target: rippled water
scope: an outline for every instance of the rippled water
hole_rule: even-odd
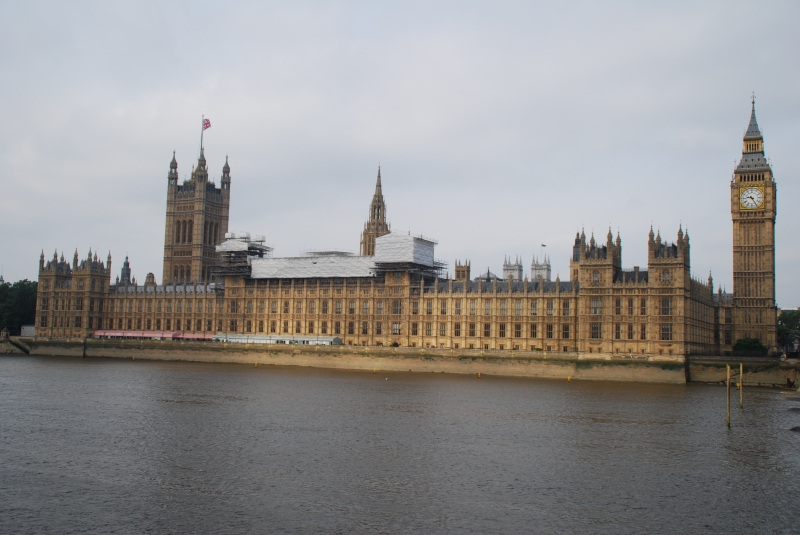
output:
[[[370,373],[233,365],[106,360],[1,357],[0,362],[0,533],[468,533],[797,533],[800,529],[800,434],[788,430],[800,424],[800,401],[786,401],[778,390],[746,389],[744,412],[734,405],[732,429],[725,429],[725,387],[575,382],[425,374]]]

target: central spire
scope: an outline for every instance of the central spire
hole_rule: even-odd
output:
[[[386,209],[382,191],[380,164],[379,164],[375,190],[370,207],[369,217],[361,237],[360,251],[363,256],[373,256],[375,253],[375,239],[390,232],[390,228],[386,220]]]
[[[762,135],[758,126],[755,111],[755,98],[754,93],[751,99],[751,114],[747,130],[743,140],[758,140],[762,139]]]

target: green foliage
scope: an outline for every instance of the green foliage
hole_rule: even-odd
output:
[[[782,312],[777,321],[777,335],[779,345],[783,346],[791,344],[800,333],[800,310],[788,310]]]
[[[25,279],[12,284],[8,283],[0,284],[0,331],[4,327],[8,327],[12,335],[19,335],[21,326],[34,324],[36,305],[37,282],[29,281]]]
[[[733,347],[733,351],[738,352],[744,352],[756,354],[765,354],[768,352],[768,348],[757,338],[742,338],[737,340]]]

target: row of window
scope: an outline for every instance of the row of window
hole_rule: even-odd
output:
[[[285,333],[320,334],[343,334],[343,327],[346,323],[346,334],[370,335],[370,322],[333,322],[322,321],[318,324],[312,321],[305,322],[299,321],[282,321],[246,320],[241,323],[237,320],[230,320],[228,326],[230,332],[237,332],[240,324],[245,332],[265,332],[265,326],[270,333]],[[135,318],[112,318],[107,320],[107,329],[148,330],[182,330],[213,331],[214,324],[212,320],[198,320],[165,319]],[[503,338],[507,337],[522,338],[527,329],[529,338],[539,337],[538,325],[530,324],[526,330],[524,324],[508,324],[502,323],[497,326],[497,336]],[[492,324],[466,323],[462,331],[462,323],[453,323],[452,328],[453,336],[492,337]],[[423,324],[412,322],[410,328],[410,336],[448,336],[448,324],[443,322],[439,323],[427,322]],[[560,333],[557,325],[547,324],[541,333],[548,339],[560,337],[564,339],[571,339],[571,324],[561,325]],[[373,333],[378,336],[386,334],[402,335],[402,324],[398,322],[390,322],[390,331],[385,332],[383,322],[375,322]],[[88,328],[103,328],[101,318],[89,318]],[[47,328],[47,316],[41,316],[39,327]],[[74,317],[74,327],[81,328],[81,317]],[[216,326],[216,331],[223,331],[223,320],[219,319]],[[55,318],[61,322],[52,327],[64,327],[65,318]]]
[[[146,302],[147,312],[152,312],[153,300],[129,300],[116,302],[111,300],[110,312],[124,312],[133,313],[135,307],[137,312],[142,312]],[[375,315],[387,313],[394,315],[403,315],[403,300],[396,299],[385,303],[383,299],[374,302]],[[370,315],[371,301],[367,300],[360,301],[351,300],[346,303],[348,315],[355,315],[357,310],[363,315]],[[333,313],[339,315],[343,313],[345,302],[341,300],[330,301],[322,300],[319,307],[321,314]],[[289,300],[284,300],[280,307],[283,314],[289,314],[292,307],[295,314],[303,314],[304,301],[296,301],[293,308]],[[545,302],[544,314],[551,316],[558,312],[556,300],[548,298]],[[506,300],[499,300],[497,311],[500,316],[511,315]],[[465,315],[461,300],[453,300],[453,315]],[[521,300],[515,300],[513,310],[513,316],[523,316],[523,304]],[[228,304],[228,312],[233,313],[240,313],[240,301],[230,300]],[[560,315],[570,316],[571,304],[569,300],[561,302]],[[415,315],[420,314],[420,302],[415,300],[410,303],[410,314]],[[492,316],[492,300],[486,300],[482,312],[486,316]],[[434,315],[433,300],[425,300],[425,315]],[[476,300],[469,300],[469,315],[479,315]],[[317,314],[317,302],[311,299],[307,304],[307,313]],[[442,300],[437,312],[441,315],[448,315],[448,302]],[[536,316],[539,312],[538,301],[532,301],[530,307],[530,315]],[[272,299],[269,312],[273,314],[278,313],[279,308],[278,301]],[[250,300],[245,302],[245,310],[249,315],[254,312],[254,302]],[[266,301],[257,301],[258,312],[263,314],[266,310]],[[183,300],[175,300],[175,312],[183,312]],[[197,300],[194,306],[198,314],[203,312],[203,300]],[[173,300],[166,300],[166,313],[173,313]],[[193,301],[186,300],[186,313],[192,313]],[[161,314],[164,301],[156,300],[156,311]],[[213,313],[214,306],[213,301],[208,301],[206,308],[209,313]]]
[[[631,324],[623,325],[618,323],[614,325],[614,339],[619,340],[623,339],[632,340],[636,339],[635,325]],[[660,324],[660,340],[665,341],[673,341],[673,335],[672,324]],[[590,338],[595,339],[603,339],[602,323],[590,323]],[[640,340],[647,340],[647,324],[639,324],[638,334]]]
[[[647,315],[647,298],[641,298],[637,301],[633,298],[627,298],[624,303],[622,298],[616,298],[614,305],[614,315],[622,315],[624,311],[629,316],[635,315],[638,309],[639,315],[643,316]],[[673,313],[672,297],[661,298],[659,311],[661,316],[671,316]],[[598,315],[602,314],[602,298],[597,297],[590,300],[590,314],[594,315]]]
[[[53,311],[60,311],[68,310],[83,311],[84,301],[82,297],[72,299],[68,298],[52,298]],[[102,312],[104,299],[89,298],[89,311],[95,311]],[[42,297],[40,300],[40,304],[39,309],[42,311],[48,311],[50,308],[51,300],[47,297]]]
[[[90,283],[90,291],[96,291],[103,292],[105,287],[105,282],[102,280],[98,280],[92,279]],[[77,289],[82,290],[85,288],[85,280],[82,278],[78,278],[76,284]],[[46,290],[50,288],[50,281],[46,279],[41,281],[41,289]]]

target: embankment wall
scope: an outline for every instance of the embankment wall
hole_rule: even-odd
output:
[[[160,341],[35,339],[25,341],[31,355],[206,362],[315,367],[337,369],[450,373],[562,379],[616,381],[681,384],[688,382],[720,383],[726,380],[726,364],[732,365],[732,379],[738,382],[739,361],[720,357],[661,357],[631,359],[611,355],[595,354],[465,350],[344,346],[312,346]],[[749,359],[745,364],[744,385],[749,386],[796,386],[798,363],[779,362],[773,359]]]
[[[577,354],[534,354],[525,352],[371,347],[347,346],[307,346],[158,341],[88,340],[37,340],[29,342],[31,355],[82,357],[131,358],[147,360],[161,360],[302,366],[339,369],[477,374],[587,380],[628,381],[660,383],[685,383],[684,363],[682,357],[659,360],[635,360],[615,358],[598,354],[590,358]]]

